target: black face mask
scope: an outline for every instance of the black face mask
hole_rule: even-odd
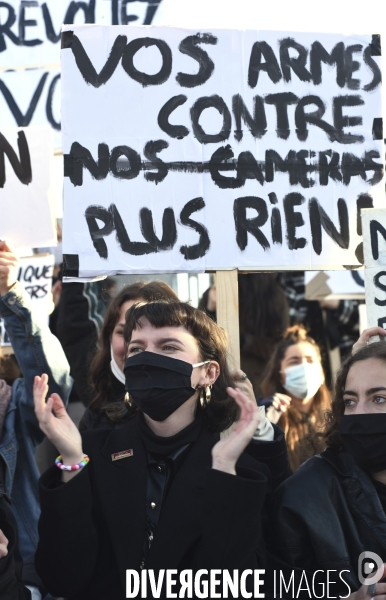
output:
[[[368,472],[375,473],[386,470],[386,413],[370,413],[372,414],[349,415],[344,415],[339,426],[339,433],[344,449],[351,454],[360,466]]]
[[[192,365],[188,362],[151,352],[144,351],[126,359],[124,370],[126,381],[125,386],[137,408],[155,421],[162,421],[166,419],[190,398],[194,395],[195,391],[191,384],[191,377],[193,369],[211,361],[206,361]]]

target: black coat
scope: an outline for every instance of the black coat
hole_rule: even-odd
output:
[[[30,592],[22,583],[22,560],[18,546],[18,539],[17,524],[8,501],[5,496],[0,494],[0,528],[5,536],[8,540],[8,547],[7,545],[8,554],[0,559],[0,600],[30,600],[31,596]]]
[[[134,417],[123,426],[112,431],[94,430],[83,434],[84,450],[90,457],[90,463],[67,484],[58,485],[60,473],[54,466],[41,477],[41,499],[42,513],[39,525],[40,540],[36,556],[37,571],[52,594],[73,599],[112,600],[125,598],[126,569],[140,569],[146,525],[146,498],[147,466],[145,450]],[[264,567],[264,545],[262,537],[262,510],[267,490],[269,468],[244,453],[237,463],[237,477],[211,469],[211,450],[218,438],[203,428],[197,441],[193,444],[174,478],[164,505],[146,564],[147,569],[237,569],[244,570]],[[129,449],[133,449],[133,456],[112,462],[111,454]],[[272,453],[264,448],[262,452],[272,459]],[[282,456],[282,440],[276,447]]]
[[[280,486],[275,495],[272,519],[272,540],[268,550],[271,556],[271,565],[277,569],[287,570],[287,579],[293,569],[298,580],[305,569],[309,582],[317,569],[342,571],[349,570],[343,576],[354,593],[361,585],[358,578],[358,558],[363,551],[374,551],[386,563],[386,516],[370,476],[359,467],[350,454],[327,449],[321,455],[311,458],[298,469],[295,474]],[[347,596],[348,587],[337,578],[338,584],[331,587],[330,597]],[[321,591],[316,589],[315,598]],[[303,597],[310,598],[308,592]]]

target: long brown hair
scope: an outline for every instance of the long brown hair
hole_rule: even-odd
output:
[[[136,301],[140,300],[147,302],[158,300],[169,300],[178,301],[178,297],[169,285],[162,281],[142,282],[129,284],[123,287],[108,306],[99,338],[98,347],[90,366],[90,383],[95,396],[90,403],[89,408],[100,414],[104,412],[106,406],[115,399],[112,396],[112,386],[114,379],[110,366],[111,358],[111,336],[119,318],[122,305],[129,301]]]
[[[294,472],[307,457],[305,442],[310,430],[318,430],[325,425],[325,413],[331,406],[331,395],[325,383],[323,383],[315,395],[306,421],[304,414],[291,404],[286,412],[282,413],[278,425],[284,430],[291,468]],[[268,364],[266,374],[262,384],[263,395],[267,397],[279,393],[288,394],[282,384],[280,374],[282,361],[289,347],[301,343],[308,343],[314,348],[321,364],[321,356],[319,346],[307,333],[306,329],[299,325],[288,328],[283,340],[277,346]],[[322,448],[319,444],[315,452]]]
[[[227,362],[227,336],[224,330],[220,327],[202,311],[182,302],[163,302],[139,303],[130,308],[126,315],[126,323],[124,329],[124,337],[126,345],[130,342],[134,330],[141,327],[140,319],[145,317],[154,328],[183,326],[195,339],[198,345],[201,361],[213,360],[218,362],[220,367],[220,375],[212,386],[210,402],[204,407],[203,414],[209,429],[213,432],[220,432],[225,430],[237,419],[239,412],[238,408],[233,399],[228,396],[226,388],[233,385]],[[119,405],[111,405],[108,409],[107,413],[110,419],[117,422],[127,419],[131,416],[123,404]]]
[[[318,438],[321,439],[325,446],[331,447],[335,450],[339,450],[342,448],[341,441],[338,430],[342,418],[344,414],[345,408],[343,397],[348,373],[352,366],[357,362],[367,360],[372,358],[381,360],[386,363],[386,343],[383,341],[372,343],[362,348],[354,354],[348,357],[342,364],[338,372],[335,387],[334,398],[330,409],[326,415],[326,423],[324,431],[313,437],[313,442],[318,444]]]
[[[284,291],[277,281],[277,275],[270,273],[252,273],[250,274],[239,274],[238,278],[239,294],[239,319],[241,342],[241,352],[252,354],[266,363],[267,357],[271,356],[276,344],[280,341],[289,325],[288,302]]]

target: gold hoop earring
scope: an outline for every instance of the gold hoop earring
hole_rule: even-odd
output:
[[[126,392],[124,399],[125,404],[127,409],[130,410],[132,407],[132,403],[130,397],[129,392]]]
[[[205,400],[207,405],[210,402],[211,398],[211,391],[212,387],[211,385],[207,385],[205,389]]]

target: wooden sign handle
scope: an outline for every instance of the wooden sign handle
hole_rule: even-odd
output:
[[[240,368],[240,344],[239,321],[238,283],[238,269],[227,271],[216,271],[216,285],[217,323],[227,331],[229,342],[230,368]]]

